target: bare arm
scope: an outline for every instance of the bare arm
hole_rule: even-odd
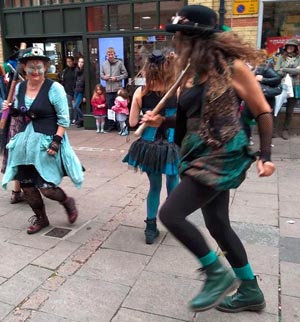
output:
[[[271,109],[264,96],[260,86],[252,72],[249,69],[242,61],[236,60],[234,64],[233,86],[235,90],[239,97],[243,99],[249,106],[252,112],[255,117],[262,113],[267,112],[271,112]]]
[[[133,96],[132,101],[129,118],[129,125],[132,127],[136,126],[138,124],[139,120],[139,118],[142,106],[142,87],[138,87],[135,91]]]
[[[237,93],[249,106],[258,124],[260,140],[260,156],[257,165],[258,176],[270,176],[275,171],[275,167],[271,160],[271,143],[272,137],[273,119],[271,113],[271,109],[264,96],[259,84],[256,80],[255,77],[248,68],[242,61],[236,60],[234,64],[233,86]]]

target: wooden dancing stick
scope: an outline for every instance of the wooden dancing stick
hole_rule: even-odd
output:
[[[181,81],[185,75],[188,70],[190,66],[190,60],[184,69],[185,70],[182,70],[177,79],[175,82],[166,93],[154,108],[152,111],[152,114],[155,115],[159,114],[159,113],[164,107],[166,103],[167,99],[168,99],[175,93],[179,86]],[[136,137],[140,137],[147,126],[146,123],[142,123],[135,132]]]
[[[7,103],[12,103],[13,101],[15,89],[18,80],[19,74],[20,65],[18,61],[16,71],[14,74],[9,91],[9,92],[6,99],[9,102]],[[6,121],[8,116],[8,113],[9,109],[2,111],[2,115],[0,123],[0,130],[3,130],[5,126]],[[20,45],[19,53],[18,54],[18,58],[20,58],[23,54],[23,53],[27,46],[26,43],[22,42]]]

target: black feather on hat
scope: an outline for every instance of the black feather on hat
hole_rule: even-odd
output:
[[[218,18],[216,12],[210,8],[200,5],[187,5],[182,8],[172,19],[172,24],[167,24],[165,28],[166,32],[172,32],[174,33],[178,31],[195,34],[203,33],[206,35],[210,35],[217,32],[221,31],[217,23]]]

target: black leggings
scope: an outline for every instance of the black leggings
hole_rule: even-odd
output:
[[[202,185],[188,176],[184,176],[178,186],[172,192],[161,208],[159,216],[162,222],[175,237],[181,242],[198,258],[206,256],[210,250],[205,240],[199,230],[190,222],[186,220],[186,217],[196,210],[201,208],[204,217],[205,223],[211,235],[216,241],[224,253],[231,266],[237,268],[245,266],[248,262],[247,255],[242,242],[233,230],[230,224],[229,217],[229,190],[220,192],[206,186]]]

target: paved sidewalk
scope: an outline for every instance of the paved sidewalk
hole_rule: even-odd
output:
[[[294,136],[288,141],[274,138],[273,158],[277,167],[276,173],[270,178],[258,178],[254,166],[250,169],[246,181],[236,190],[231,192],[231,218],[235,229],[245,244],[250,260],[266,297],[267,307],[261,314],[246,312],[235,314],[227,314],[212,310],[194,315],[187,308],[187,303],[201,288],[202,282],[197,273],[198,263],[189,252],[185,249],[160,225],[161,234],[157,243],[145,246],[144,234],[145,200],[148,188],[146,174],[134,173],[120,161],[125,154],[131,142],[115,133],[97,134],[93,131],[70,128],[69,135],[71,142],[86,169],[84,186],[78,191],[66,177],[61,186],[71,195],[76,197],[80,214],[77,222],[73,225],[68,224],[62,207],[53,201],[45,200],[51,226],[37,235],[26,235],[27,219],[33,214],[26,203],[13,205],[9,203],[11,185],[8,191],[1,190],[0,199],[0,321],[7,322],[199,322],[251,322],[300,322],[300,148],[300,136]],[[218,249],[204,227],[200,211],[191,215],[191,220],[199,225],[214,249]],[[46,236],[55,228],[59,234],[65,229],[69,232],[62,238]],[[167,196],[164,189],[161,201]],[[130,139],[135,140],[132,133]]]

